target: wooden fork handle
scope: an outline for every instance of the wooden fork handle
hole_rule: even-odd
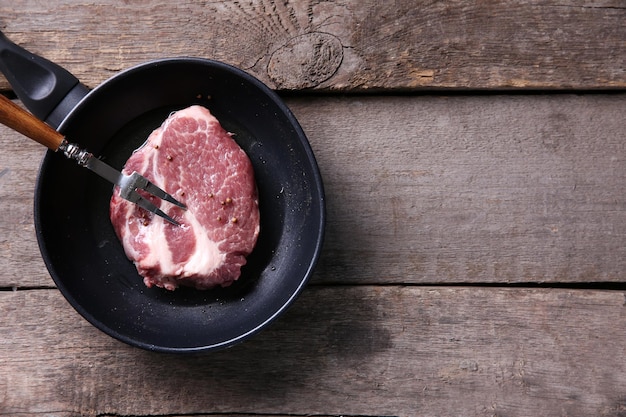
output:
[[[55,151],[59,148],[64,139],[63,135],[16,104],[0,93],[0,122],[10,128],[22,134]]]

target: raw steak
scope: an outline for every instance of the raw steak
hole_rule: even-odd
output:
[[[182,285],[205,289],[219,285],[227,286],[240,277],[240,271],[256,242],[260,226],[257,191],[251,162],[245,153],[208,110],[200,106],[193,106],[174,113],[150,135],[146,143],[129,158],[123,170],[128,175],[135,170],[188,206],[187,211],[155,198],[149,199],[182,225],[174,225],[121,198],[118,189],[114,191],[110,204],[111,221],[129,259],[133,261],[146,286],[157,286],[172,290]]]

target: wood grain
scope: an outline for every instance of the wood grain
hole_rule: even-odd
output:
[[[201,356],[175,356],[161,355],[130,348],[95,330],[74,312],[55,290],[0,291],[0,416],[11,416],[186,415],[198,414],[392,416],[439,415],[490,416],[618,416],[624,413],[626,385],[626,310],[623,292],[535,289],[380,287],[312,287],[307,288],[299,300],[273,326],[246,342],[228,350]]]
[[[55,288],[39,253],[33,223],[33,192],[43,147],[0,125],[0,417],[224,416],[229,417],[360,416],[579,416],[618,417],[626,415],[626,293],[591,288],[626,282],[626,124],[626,94],[462,95],[465,91],[625,90],[626,84],[626,6],[622,0],[435,1],[305,0],[279,2],[268,0],[25,1],[0,3],[0,29],[16,43],[65,67],[91,88],[132,65],[163,57],[198,56],[227,62],[252,73],[272,88],[286,92],[286,100],[307,133],[324,178],[328,209],[326,243],[312,282],[291,308],[264,332],[230,349],[206,355],[172,356],[132,348],[105,335],[81,318]],[[0,92],[11,88],[0,75]]]
[[[45,146],[55,151],[60,147],[65,137],[49,125],[43,122],[28,111],[8,98],[0,94],[0,123]]]
[[[0,153],[0,218],[0,286],[5,288],[14,287],[51,286],[52,282],[41,258],[36,240],[33,216],[33,199],[35,183],[40,162],[45,152],[44,147],[0,125],[0,145],[3,149]]]
[[[608,96],[553,96],[379,97],[343,99],[294,99],[289,101],[308,134],[318,158],[327,191],[329,218],[328,235],[317,279],[326,282],[448,283],[457,282],[563,282],[624,281],[626,277],[626,201],[623,191],[626,180],[626,155],[623,116],[626,95]]]
[[[515,283],[581,283],[626,281],[626,155],[624,115],[626,95],[488,96],[445,96],[329,98],[325,97],[289,98],[287,102],[300,121],[312,144],[324,179],[327,197],[328,221],[324,250],[314,277],[315,283],[390,284]],[[0,271],[0,287],[52,285],[42,266],[32,227],[32,200],[36,173],[43,148],[0,126],[0,170],[9,170],[0,179]]]
[[[622,89],[626,86],[626,8],[621,0],[588,1],[485,1],[481,2],[451,1],[394,1],[391,8],[386,2],[353,0],[277,2],[268,0],[236,1],[164,1],[160,0],[83,2],[74,0],[57,0],[43,7],[39,0],[0,3],[0,29],[15,42],[67,68],[87,85],[93,87],[125,68],[152,59],[176,56],[197,56],[220,60],[247,70],[274,88],[284,90],[312,89],[338,91],[415,90],[430,89]],[[0,90],[9,88],[6,81],[1,79]]]

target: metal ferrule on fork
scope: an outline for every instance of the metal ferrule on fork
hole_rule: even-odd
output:
[[[78,145],[70,143],[64,139],[59,146],[58,150],[62,151],[66,157],[70,159],[74,159],[78,164],[82,166],[86,166],[87,162],[93,155],[89,152],[87,150],[81,149]]]

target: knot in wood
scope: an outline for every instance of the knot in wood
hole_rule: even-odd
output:
[[[312,32],[292,38],[273,52],[268,63],[267,73],[278,89],[298,89],[315,87],[333,76],[341,64],[343,57],[343,48],[339,39],[335,36],[327,33],[317,32]]]

